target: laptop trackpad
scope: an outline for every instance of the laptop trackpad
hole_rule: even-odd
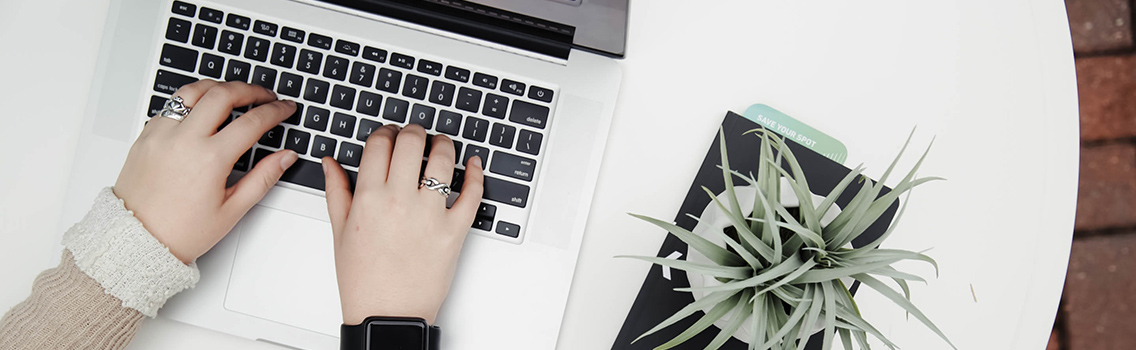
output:
[[[257,205],[249,212],[238,227],[239,239],[232,273],[225,300],[225,309],[321,333],[338,338],[342,319],[334,266],[333,239],[329,223]]]

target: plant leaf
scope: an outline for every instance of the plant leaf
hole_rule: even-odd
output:
[[[726,213],[732,225],[741,237],[745,240],[749,229],[745,223],[744,218],[734,212],[730,212],[720,200],[707,188],[703,186],[703,190],[710,196],[712,201],[718,205],[719,209]],[[753,247],[759,255],[775,264],[779,262],[779,258],[774,255],[774,250],[759,240],[755,242],[749,242],[751,247]],[[727,188],[726,192],[733,192],[733,188]],[[748,237],[753,237],[751,233]]]
[[[701,253],[713,262],[720,265],[735,266],[745,264],[745,261],[737,255],[695,234],[672,223],[666,222],[646,216],[634,214],[628,214],[630,215],[653,224],[667,231],[686,243],[689,247],[694,249]]]
[[[753,270],[748,267],[741,267],[701,264],[692,262],[685,260],[643,256],[630,256],[622,255],[615,258],[628,258],[640,260],[689,272],[723,278],[734,279],[745,279],[751,277]]]
[[[736,292],[718,292],[708,294],[684,307],[654,327],[632,341],[634,343],[641,339],[673,324],[702,309],[711,305],[716,305],[724,301],[737,294]]]
[[[748,303],[753,293],[748,289],[741,294],[741,298],[739,303],[740,307],[735,308],[736,312],[733,318],[727,323],[726,327],[720,330],[718,334],[705,348],[707,350],[714,350],[718,349],[733,336],[744,322],[752,313],[752,309]]]
[[[692,325],[681,333],[664,344],[655,347],[655,350],[662,350],[669,349],[686,341],[698,334],[710,326],[716,321],[724,316],[732,309],[738,306],[739,303],[745,303],[740,300],[740,295],[736,295],[723,302],[716,303],[714,307],[700,318]]]
[[[852,277],[875,290],[890,299],[895,303],[900,306],[923,323],[938,335],[952,347],[957,350],[957,348],[930,319],[925,316],[915,305],[878,280],[866,274],[859,274]]]
[[[782,326],[769,338],[767,342],[763,344],[760,348],[765,349],[771,348],[775,344],[779,342],[788,342],[792,340],[786,338],[792,329],[794,325],[799,324],[801,319],[803,318],[808,309],[806,304],[811,302],[811,296],[806,296],[806,298],[810,298],[810,302],[803,302],[794,307],[792,312],[784,322]]]
[[[700,291],[707,292],[733,291],[756,286],[787,274],[793,271],[798,267],[803,264],[799,258],[799,253],[797,253],[780,264],[771,267],[759,273],[753,277],[747,279],[725,283],[717,286],[705,287],[676,288],[675,291],[686,292]]]
[[[779,280],[775,283],[756,293],[759,295],[778,288],[791,282],[796,279],[801,275],[809,271],[818,264],[813,260],[808,258],[802,265],[792,272]]]
[[[738,255],[754,270],[759,270],[765,267],[760,260],[755,257],[750,251],[743,246],[743,244],[730,237],[720,230],[712,229],[713,230],[708,230],[724,241],[729,247],[733,248]],[[698,217],[687,212],[687,216],[698,222],[703,221]]]
[[[816,283],[834,280],[855,274],[868,273],[889,265],[893,263],[905,259],[897,256],[864,264],[859,264],[846,267],[841,267],[822,269],[817,269],[806,272],[791,283]]]
[[[824,333],[822,347],[823,350],[830,350],[835,329],[836,317],[835,293],[834,288],[830,282],[826,283],[821,283],[824,299],[824,312],[825,316],[824,325]]]

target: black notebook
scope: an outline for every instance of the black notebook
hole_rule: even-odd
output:
[[[665,278],[661,267],[653,264],[613,345],[613,350],[649,350],[670,340],[696,322],[704,313],[700,311],[631,345],[633,340],[693,301],[693,295],[688,292],[674,292],[675,288],[690,287],[685,271],[669,268],[669,279]],[[692,231],[697,222],[686,214],[698,216],[711,200],[702,187],[708,188],[715,194],[723,193],[725,187],[720,164],[721,157],[719,137],[717,132],[709,149],[675,219],[676,225]],[[736,113],[728,112],[722,124],[731,169],[743,174],[757,173],[761,136],[752,134],[742,135],[747,131],[759,128],[758,124]],[[791,141],[786,141],[799,163],[813,193],[825,197],[852,170],[805,147]],[[852,244],[857,247],[870,243],[882,235],[894,217],[899,206],[897,201]],[[674,349],[703,349],[719,332],[718,327],[712,326]],[[687,255],[687,245],[673,235],[667,235],[659,251],[657,257],[666,257],[677,251],[683,260]],[[842,208],[850,202],[863,183],[854,180],[835,203]],[[720,348],[724,350],[748,350],[748,344],[732,337]],[[817,350],[821,348],[821,332],[813,335],[806,349]],[[642,222],[641,230],[659,229],[650,223]],[[857,282],[849,286],[854,295],[858,286]],[[746,184],[742,179],[735,177],[734,184]],[[891,190],[885,187],[879,195],[885,194]],[[784,169],[792,174],[787,164],[783,162]]]

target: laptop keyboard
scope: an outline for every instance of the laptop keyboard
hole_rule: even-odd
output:
[[[341,162],[354,184],[365,141],[371,132],[384,125],[420,124],[430,135],[445,134],[454,140],[457,162],[451,185],[455,193],[461,191],[465,163],[473,156],[481,156],[486,167],[484,197],[472,231],[519,244],[526,223],[542,149],[554,107],[555,88],[526,84],[526,79],[480,69],[451,60],[423,56],[416,53],[278,20],[217,9],[223,7],[174,0],[159,51],[147,118],[156,114],[170,95],[180,87],[203,78],[251,83],[276,91],[280,98],[296,100],[297,112],[265,134],[235,165],[235,171],[247,171],[260,159],[284,147],[300,154],[300,159],[280,180],[317,191],[325,190],[320,157],[331,156]],[[234,111],[230,121],[248,111],[245,107]]]

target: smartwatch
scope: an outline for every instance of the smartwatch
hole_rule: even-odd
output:
[[[365,319],[361,324],[350,326],[345,324],[341,326],[341,350],[438,350],[440,330],[437,326],[429,326],[424,319],[420,318],[371,316]]]

